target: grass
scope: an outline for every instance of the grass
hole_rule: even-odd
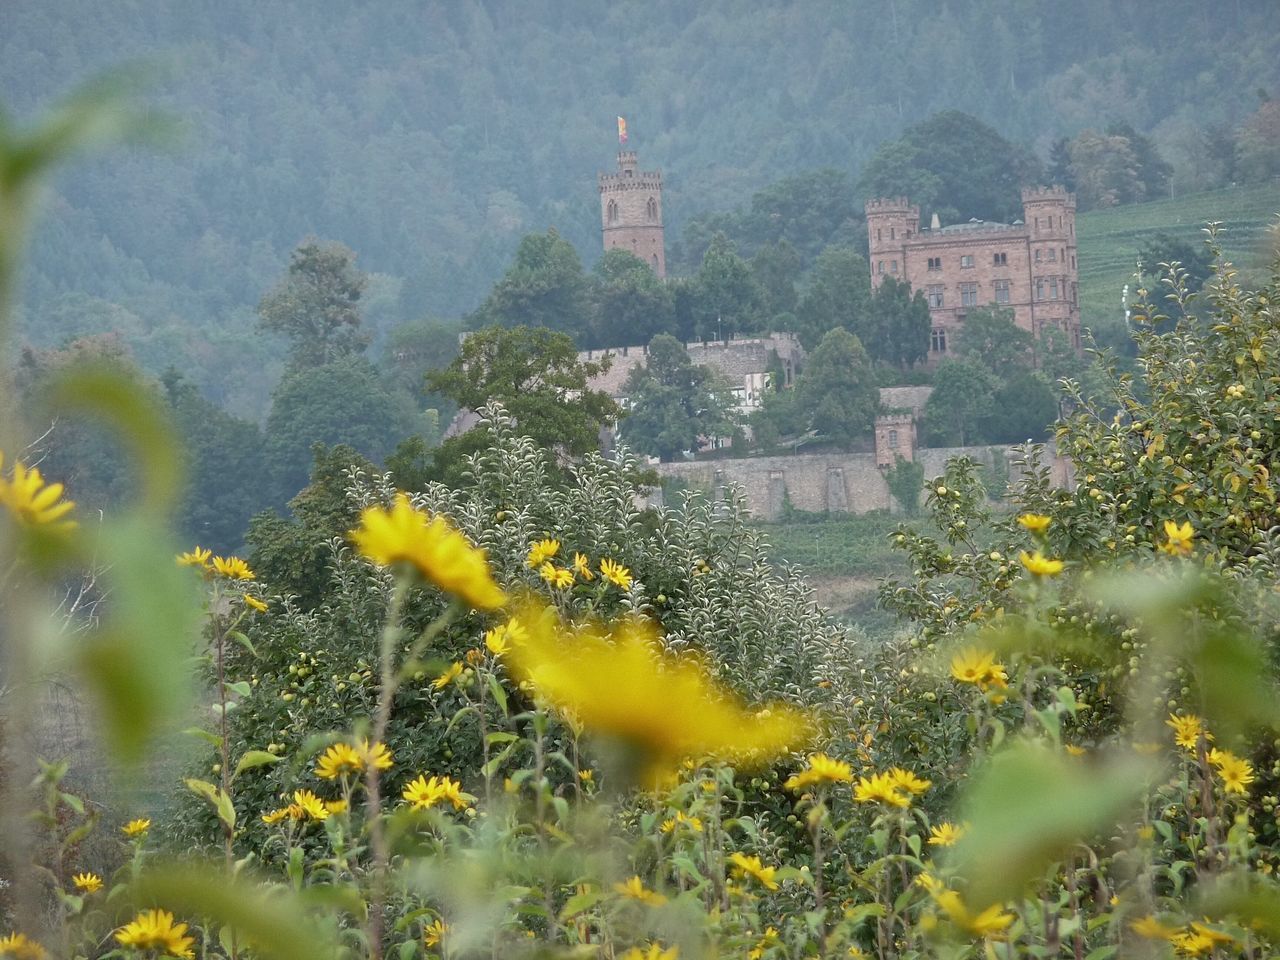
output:
[[[1080,214],[1077,220],[1079,294],[1084,325],[1097,329],[1122,322],[1121,291],[1131,280],[1140,247],[1161,232],[1195,241],[1203,238],[1202,228],[1208,220],[1225,223],[1221,237],[1226,257],[1246,272],[1266,266],[1264,233],[1280,213],[1280,182],[1229,188]]]

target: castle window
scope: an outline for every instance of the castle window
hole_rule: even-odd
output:
[[[882,275],[885,271],[885,264],[882,260],[877,262],[877,273]]]
[[[999,304],[1008,304],[1010,301],[1010,281],[1006,279],[994,281],[994,294],[995,302]]]
[[[1050,281],[1050,300],[1059,300],[1059,287],[1057,278],[1052,278]]]
[[[650,221],[656,222],[658,218],[658,211],[656,199],[650,196],[647,203],[647,216]]]
[[[653,270],[657,271],[659,267],[659,260],[657,254],[653,254],[651,258],[651,263]]]
[[[890,239],[892,240],[896,239],[896,230],[893,226],[890,229]]]
[[[618,204],[613,200],[609,200],[607,207],[607,221],[610,223],[617,223],[619,216],[619,211]]]
[[[888,430],[888,446],[894,450],[898,449],[899,441],[898,431],[895,429]]]
[[[1055,249],[1049,248],[1047,252],[1047,258],[1049,262],[1057,262],[1057,253]]]
[[[890,263],[890,273],[894,274],[898,274],[898,261],[894,258]]]
[[[1035,221],[1035,228],[1037,232],[1040,230],[1041,224],[1041,218],[1036,216]]]
[[[967,307],[977,306],[977,283],[960,283],[961,301],[961,305]]]
[[[944,285],[940,284],[935,284],[927,286],[927,300],[929,308],[941,308],[944,304]]]
[[[877,242],[882,242],[882,229],[877,227],[876,232],[876,238]]]
[[[947,348],[946,339],[946,329],[939,327],[931,329],[931,349],[933,352],[940,353],[946,352]]]
[[[962,269],[971,269],[974,265],[974,259],[972,255],[963,255],[960,259],[960,265]]]
[[[1072,269],[1076,269],[1076,257],[1073,255],[1071,258],[1071,265]]]
[[[927,261],[927,271],[942,271],[942,257],[929,257]]]
[[[993,254],[993,266],[1007,266],[1007,253],[1003,252]]]
[[[1045,287],[1043,279],[1038,278],[1035,282],[1035,299],[1038,301],[1045,299]]]
[[[1042,251],[1039,249],[1037,249],[1034,254],[1034,260],[1037,264],[1042,262]]]
[[[1067,257],[1065,252],[1065,248],[1060,248],[1060,260],[1065,264],[1067,261]]]

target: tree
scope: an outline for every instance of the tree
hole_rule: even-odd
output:
[[[1081,211],[1140,201],[1146,196],[1146,189],[1140,175],[1141,167],[1137,156],[1127,138],[1117,135],[1105,135],[1092,130],[1084,130],[1069,145],[1072,174],[1076,182],[1076,192]]]
[[[422,401],[426,408],[433,408],[439,411],[440,419],[447,422],[456,411],[456,407],[450,399],[442,395],[424,392],[427,372],[447,367],[459,354],[459,329],[455,323],[432,319],[423,319],[398,325],[389,332],[384,350],[383,368],[392,384]]]
[[[1147,200],[1168,195],[1172,167],[1162,157],[1151,139],[1139,133],[1129,123],[1112,123],[1106,128],[1107,136],[1121,136],[1127,141],[1136,161],[1136,174],[1143,187],[1143,195]]]
[[[1016,325],[1013,310],[996,306],[973,309],[966,315],[964,324],[956,339],[956,353],[983,366],[995,376],[1001,377],[1020,369],[1030,369],[1034,362],[1033,349],[1035,345],[1032,334]]]
[[[751,261],[752,272],[764,295],[764,308],[767,316],[771,318],[795,312],[798,302],[796,283],[801,267],[800,255],[789,241],[783,239],[775,243],[769,244],[760,248]]]
[[[717,389],[711,372],[707,367],[693,364],[683,344],[670,335],[660,334],[652,339],[648,347],[647,364],[633,369],[627,379],[624,389],[631,405],[623,433],[628,444],[637,451],[654,455],[665,461],[676,459],[683,451],[697,451],[700,438],[726,435],[732,431],[731,400],[724,390]]]
[[[1213,254],[1207,244],[1194,242],[1168,233],[1161,233],[1152,237],[1143,244],[1138,255],[1142,273],[1154,280],[1150,289],[1158,289],[1159,280],[1168,272],[1160,265],[1178,263],[1185,272],[1188,292],[1198,292],[1212,274]]]
[[[931,446],[967,445],[978,440],[982,423],[990,416],[995,393],[999,385],[995,378],[985,366],[971,356],[960,359],[945,359],[939,364],[934,376],[933,389],[924,411],[926,434]]]
[[[1073,192],[1076,188],[1075,178],[1071,168],[1070,145],[1070,138],[1060,137],[1055,139],[1050,149],[1049,164],[1046,171],[1048,182],[1054,185],[1060,185]]]
[[[343,245],[334,243],[323,245],[316,241],[306,241],[293,252],[286,276],[261,299],[258,308],[259,323],[263,330],[284,334],[290,341],[290,369],[295,370],[320,366],[364,350],[368,342],[362,331],[359,303],[368,278],[355,267],[355,254]]]
[[[594,348],[641,345],[660,333],[670,333],[674,328],[673,302],[670,290],[644,261],[628,251],[614,248],[605,252],[592,273],[590,285],[590,330],[586,345]]]
[[[579,256],[573,246],[553,228],[542,234],[529,234],[521,241],[512,264],[477,311],[469,319],[469,325],[473,330],[489,326],[512,327],[544,327],[567,334],[578,342],[584,341],[588,330],[588,285]]]
[[[871,296],[866,337],[859,331],[859,335],[873,359],[904,368],[927,359],[932,324],[929,309],[922,290],[913,291],[908,281],[886,276]]]
[[[606,393],[588,388],[590,379],[608,370],[611,361],[587,362],[579,360],[573,340],[566,334],[543,327],[519,326],[508,328],[494,326],[472,333],[463,342],[460,354],[446,369],[428,374],[428,387],[452,398],[463,409],[476,410],[491,400],[500,401],[516,422],[521,433],[548,449],[562,448],[571,455],[581,455],[598,448],[600,427],[617,420],[621,411]]]
[[[1021,215],[1020,186],[1039,179],[1039,164],[1030,152],[1009,142],[996,131],[969,114],[949,110],[935,115],[907,129],[900,139],[882,144],[866,165],[859,186],[864,198],[905,195],[920,205],[925,218],[936,212],[944,222],[972,218],[1009,221]]]
[[[351,356],[317,367],[295,371],[284,378],[275,392],[266,425],[265,448],[268,474],[273,478],[277,502],[283,502],[306,485],[314,444],[348,445],[375,463],[381,461],[402,438],[417,431],[420,419],[405,395],[390,388],[365,358]]]
[[[1266,99],[1242,127],[1235,141],[1236,165],[1240,178],[1246,182],[1260,182],[1280,176],[1280,100]]]
[[[1011,371],[1000,380],[993,394],[990,410],[979,425],[979,437],[986,443],[1013,444],[1030,440],[1040,442],[1047,439],[1051,426],[1058,417],[1058,401],[1049,379],[1041,372],[1026,368]]]
[[[830,330],[841,327],[861,333],[867,332],[870,323],[871,283],[868,262],[850,246],[833,246],[823,250],[808,277],[806,287],[797,311],[796,332],[806,349],[814,350]]]
[[[871,433],[879,406],[879,393],[869,358],[858,338],[840,326],[827,332],[810,358],[796,387],[797,395],[796,402],[806,419],[809,427],[839,446],[847,447]]]
[[[729,240],[722,234],[717,234],[708,248],[699,270],[692,283],[694,323],[697,339],[727,338],[733,334],[757,332],[763,327],[765,318],[765,297],[747,262],[738,255]]]

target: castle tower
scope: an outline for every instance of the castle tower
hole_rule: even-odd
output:
[[[601,207],[603,246],[606,251],[616,248],[627,250],[649,264],[659,278],[665,278],[665,255],[662,216],[662,175],[660,171],[638,171],[636,151],[619,151],[617,173],[599,173],[598,179]]]
[[[869,241],[870,263],[873,288],[888,276],[905,279],[906,269],[905,244],[917,233],[919,222],[919,206],[911,205],[905,197],[892,198],[877,198],[866,201],[865,208]]]
[[[1027,188],[1022,191],[1025,224],[1028,232],[1032,298],[1033,331],[1038,338],[1044,328],[1056,326],[1064,332],[1073,346],[1079,348],[1080,314],[1078,300],[1078,276],[1075,225],[1076,197],[1060,186]]]

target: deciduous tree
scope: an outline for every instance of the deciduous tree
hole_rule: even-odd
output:
[[[365,349],[369,341],[361,329],[360,300],[366,285],[366,277],[355,265],[355,254],[343,245],[335,243],[323,245],[311,239],[293,251],[286,276],[258,303],[259,325],[265,330],[283,334],[290,340],[290,367],[294,370],[320,366]]]
[[[636,366],[629,375],[624,388],[632,406],[622,429],[622,436],[634,450],[656,456],[665,461],[673,460],[685,451],[696,451],[700,438],[732,433],[731,397],[716,385],[712,372],[707,367],[693,364],[683,344],[670,335],[658,335],[649,343],[646,366]]]

